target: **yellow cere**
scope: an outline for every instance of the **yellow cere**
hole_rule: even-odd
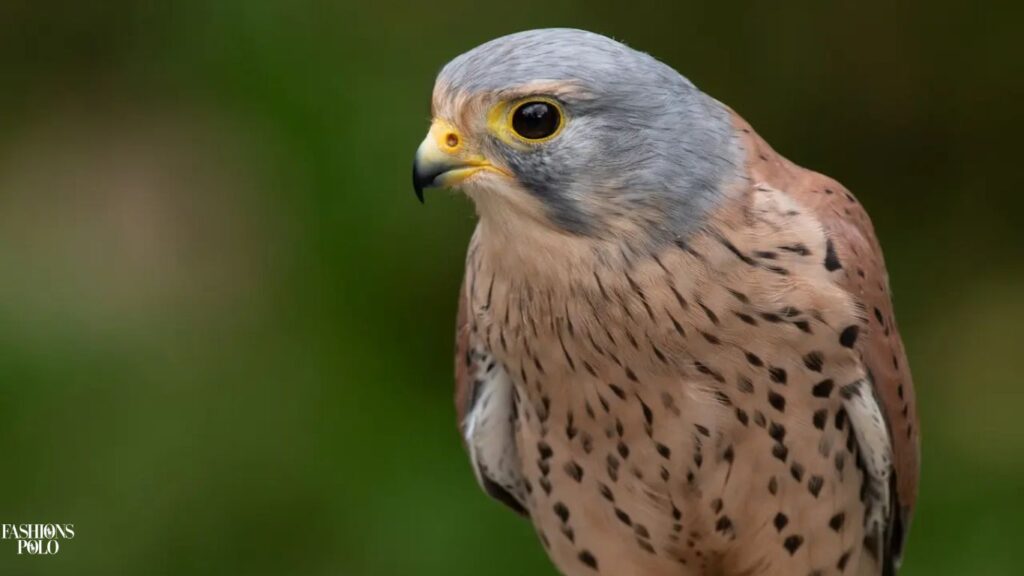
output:
[[[433,146],[428,147],[425,154],[431,156],[443,155],[452,158],[446,161],[438,160],[444,162],[450,162],[454,165],[448,170],[437,177],[436,184],[445,187],[453,187],[474,174],[482,170],[491,171],[506,176],[510,175],[504,170],[495,166],[483,156],[472,152],[464,146],[464,139],[460,132],[450,123],[444,119],[434,118],[428,137],[428,142],[432,142]]]
[[[431,132],[437,143],[439,149],[449,154],[454,155],[458,153],[462,146],[462,139],[459,133],[451,124],[444,120],[436,119],[431,127]]]

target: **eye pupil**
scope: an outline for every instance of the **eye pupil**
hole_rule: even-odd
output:
[[[560,114],[557,108],[553,104],[546,102],[528,102],[521,105],[514,111],[512,119],[512,127],[517,134],[527,139],[536,140],[545,138],[555,133],[560,123]]]

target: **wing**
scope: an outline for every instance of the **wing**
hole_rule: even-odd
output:
[[[786,193],[815,212],[826,233],[826,252],[822,264],[830,273],[835,282],[855,298],[863,309],[866,328],[855,341],[872,385],[875,400],[884,418],[893,455],[891,483],[892,512],[888,528],[891,532],[887,553],[897,564],[916,498],[919,469],[919,442],[913,383],[894,315],[888,278],[881,249],[866,211],[846,188],[830,178],[795,165],[776,153],[739,117],[735,115],[735,124],[743,136],[752,177]]]
[[[455,401],[459,426],[478,481],[486,493],[521,514],[526,514],[521,491],[522,483],[514,430],[515,402],[513,383],[505,370],[491,354],[484,343],[474,335],[470,311],[471,305],[464,281],[459,298],[457,321],[455,370]]]

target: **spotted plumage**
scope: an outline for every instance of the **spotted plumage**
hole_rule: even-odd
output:
[[[458,320],[456,394],[460,423],[476,475],[487,492],[530,518],[553,562],[566,575],[892,574],[897,569],[917,487],[917,433],[912,382],[892,310],[885,267],[868,216],[853,196],[836,181],[792,164],[772,150],[741,118],[656,60],[598,35],[572,30],[541,30],[500,38],[458,58],[441,71],[434,94],[435,126],[417,155],[416,184],[460,186],[474,200],[481,219],[469,247]],[[555,131],[533,142],[513,132],[535,116],[558,113],[558,121],[531,127],[530,136]],[[536,106],[519,118],[523,102]]]

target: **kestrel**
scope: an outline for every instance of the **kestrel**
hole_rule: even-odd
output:
[[[485,492],[530,518],[553,563],[567,576],[891,575],[899,566],[918,481],[918,437],[912,380],[896,325],[882,253],[866,212],[850,192],[833,179],[797,166],[776,153],[740,117],[659,60],[603,36],[575,29],[527,31],[493,40],[454,59],[439,72],[432,98],[433,125],[416,153],[414,183],[418,196],[425,187],[459,187],[474,201],[480,219],[469,246],[457,320],[456,399],[459,424],[477,477]]]

